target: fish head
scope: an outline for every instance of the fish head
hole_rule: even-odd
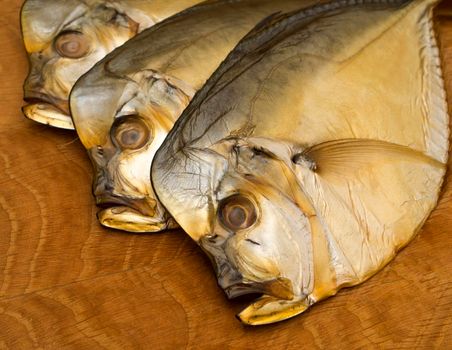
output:
[[[185,147],[166,152],[165,146],[159,151],[153,165],[152,176],[157,195],[184,230],[195,240],[211,259],[220,285],[229,298],[252,293],[261,293],[277,302],[303,300],[309,295],[313,287],[312,247],[309,211],[304,208],[304,200],[296,193],[294,179],[285,163],[272,152],[259,146],[233,139],[229,139],[205,149]]]
[[[103,208],[98,215],[101,224],[112,228],[135,232],[154,232],[177,226],[156,197],[150,181],[150,170],[153,157],[177,118],[188,103],[193,92],[187,87],[186,92],[177,86],[183,86],[182,82],[178,82],[152,71],[144,70],[128,75],[116,75],[108,69],[108,63],[97,66],[77,82],[71,94],[70,103],[72,117],[81,142],[87,150],[95,170],[93,189],[97,204]]]
[[[73,129],[68,107],[68,97],[72,87],[79,77],[89,70],[94,64],[115,48],[121,45],[137,33],[139,24],[133,20],[113,1],[93,1],[69,0],[65,1],[47,0],[29,0],[24,3],[21,13],[21,22],[24,44],[29,57],[30,69],[28,76],[24,84],[24,100],[28,103],[23,109],[24,114],[29,118],[38,122],[61,128]]]

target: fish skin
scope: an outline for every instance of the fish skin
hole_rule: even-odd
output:
[[[24,83],[24,99],[28,104],[22,108],[25,116],[40,123],[47,124],[58,128],[69,129],[74,129],[69,113],[68,99],[71,88],[80,76],[89,70],[92,66],[115,48],[121,45],[136,34],[162,20],[174,14],[200,2],[201,0],[150,1],[142,0],[115,0],[111,1],[103,0],[26,0],[23,5],[21,12],[21,24],[23,40],[29,59],[30,71]],[[83,38],[89,42],[89,51],[83,57],[77,58],[62,57],[55,49],[55,43],[59,35],[67,31],[74,31],[83,33]]]
[[[101,224],[118,229],[136,232],[154,232],[176,227],[175,223],[156,199],[150,180],[149,170],[155,153],[178,117],[194,95],[238,42],[244,36],[260,21],[272,13],[297,9],[319,3],[319,0],[286,0],[276,2],[272,0],[218,0],[202,3],[164,21],[138,35],[106,57],[76,83],[70,97],[72,117],[80,140],[88,151],[95,170],[93,190],[99,204],[105,207],[98,215]],[[112,142],[111,136],[115,121],[123,116],[139,114],[153,134],[153,138],[144,148],[137,150],[123,150]],[[151,202],[155,210],[154,215],[148,215],[142,210],[138,211],[134,204],[137,200]],[[108,207],[108,200],[101,200],[106,194],[115,196]]]
[[[396,1],[338,1],[291,14],[274,17],[263,22],[241,41],[190,103],[155,156],[152,168],[152,181],[159,199],[182,228],[206,251],[214,265],[219,283],[229,297],[235,285],[237,296],[257,290],[279,277],[291,282],[293,298],[287,301],[270,290],[237,316],[246,324],[259,325],[282,321],[303,312],[316,302],[336,294],[341,288],[356,285],[371,277],[393,258],[416,234],[436,204],[444,177],[448,155],[449,119],[438,48],[433,30],[433,8],[439,1],[429,0]],[[250,228],[230,230],[222,223],[220,210],[224,200],[238,195],[247,198],[254,203],[257,220]]]

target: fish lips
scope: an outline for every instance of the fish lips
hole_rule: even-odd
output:
[[[27,118],[43,124],[45,124],[59,128],[73,130],[74,126],[71,118],[67,101],[55,98],[43,93],[35,92],[29,92],[25,91],[24,96],[24,100],[28,104],[22,107],[22,111]]]
[[[96,203],[98,207],[103,208],[97,215],[99,220],[102,225],[111,228],[131,232],[158,232],[167,229],[177,227],[174,221],[163,213],[159,215],[156,205],[152,205],[149,201],[143,198],[135,198],[123,197],[110,194],[103,194],[101,195],[96,195]]]
[[[241,273],[231,264],[224,250],[227,240],[219,245],[211,239],[207,238],[202,238],[199,243],[201,247],[211,260],[217,275],[218,284],[224,291],[229,300],[248,294],[262,294],[274,297],[283,300],[291,300],[295,297],[293,285],[289,279],[280,276],[263,281],[253,281],[245,279]],[[210,237],[218,237],[214,235]]]

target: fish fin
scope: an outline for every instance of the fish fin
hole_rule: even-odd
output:
[[[327,240],[340,269],[336,270],[337,283],[338,287],[360,283],[380,269],[404,246],[410,241],[419,230],[437,201],[446,167],[443,163],[419,151],[404,146],[382,141],[359,139],[345,139],[318,144],[305,150],[291,159],[299,165],[295,170],[301,187],[312,205],[321,224]]]
[[[437,168],[443,168],[446,166],[437,160],[421,152],[405,146],[383,141],[362,139],[344,139],[342,140],[329,141],[311,147],[296,155],[293,158],[294,163],[308,167],[320,176],[327,176],[331,174],[342,175],[355,171],[363,167],[374,166],[394,161],[408,160],[427,164]]]
[[[255,326],[268,324],[285,320],[293,317],[302,313],[308,309],[310,305],[306,298],[293,300],[289,301],[285,300],[281,300],[270,296],[265,295],[249,306],[236,316],[245,324]]]

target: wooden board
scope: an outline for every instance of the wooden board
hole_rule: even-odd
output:
[[[39,348],[110,349],[138,348],[155,349],[348,349],[369,348],[452,349],[452,284],[452,179],[449,171],[441,200],[420,234],[389,266],[361,286],[341,291],[338,295],[315,306],[305,314],[283,323],[257,328],[244,327],[233,316],[247,304],[246,300],[228,301],[220,290],[208,261],[196,246],[181,231],[162,234],[136,235],[112,231],[101,227],[95,217],[96,210],[91,193],[91,164],[74,133],[47,128],[25,119],[20,112],[22,91],[21,86],[27,72],[27,63],[21,40],[18,21],[21,0],[2,0],[0,4],[0,68],[1,74],[0,97],[0,348],[21,349]],[[452,2],[446,0],[438,21],[448,89],[452,98]]]

